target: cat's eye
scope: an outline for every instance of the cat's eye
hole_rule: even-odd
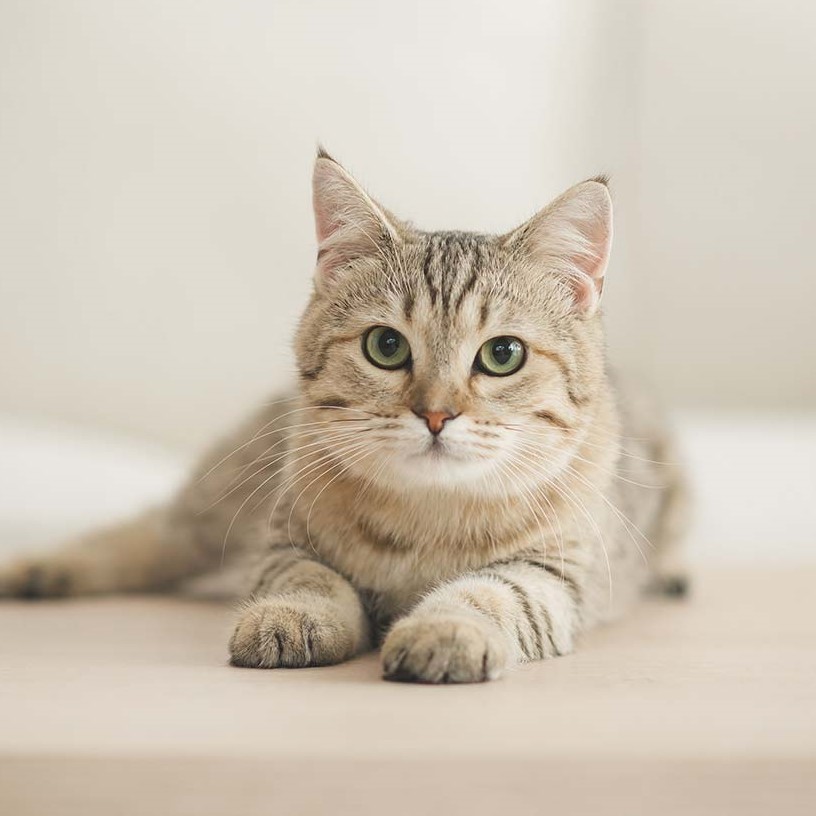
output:
[[[376,366],[385,369],[392,370],[401,368],[407,365],[410,360],[410,345],[404,336],[393,328],[382,326],[377,326],[372,328],[364,335],[362,345],[364,354],[369,361]]]
[[[478,353],[475,362],[476,368],[487,374],[494,376],[507,376],[514,373],[520,369],[526,360],[526,350],[522,342],[517,338],[509,336],[501,336],[489,340],[483,344]]]

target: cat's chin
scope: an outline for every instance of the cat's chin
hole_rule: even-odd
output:
[[[424,490],[430,489],[457,492],[478,492],[495,490],[496,483],[490,476],[498,467],[495,459],[475,456],[437,448],[431,448],[425,451],[404,455],[393,455],[380,473],[378,479],[399,491]]]

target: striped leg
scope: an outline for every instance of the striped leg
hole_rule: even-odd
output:
[[[382,656],[384,674],[387,679],[431,683],[476,682],[495,678],[505,669],[516,663],[561,655],[571,651],[578,622],[579,584],[560,571],[560,564],[547,562],[541,554],[496,563],[478,571],[464,575],[436,588],[412,611],[393,626],[383,643]]]
[[[339,663],[369,647],[369,625],[362,603],[351,584],[330,568],[309,558],[305,553],[287,545],[274,548],[260,566],[255,589],[242,611],[229,645],[231,662],[238,666],[263,668],[316,666]]]

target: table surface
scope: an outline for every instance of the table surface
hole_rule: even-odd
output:
[[[575,655],[519,668],[497,682],[468,686],[427,687],[382,682],[374,654],[336,667],[299,670],[242,670],[226,666],[225,647],[233,616],[229,606],[156,596],[59,602],[0,604],[0,813],[32,813],[356,813],[541,813],[555,807],[561,813],[646,811],[712,813],[816,813],[816,568],[779,571],[718,571],[698,574],[688,601],[645,600],[630,618],[585,635]]]

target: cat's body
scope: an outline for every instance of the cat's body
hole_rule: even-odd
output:
[[[120,528],[100,532],[52,556],[0,569],[0,595],[44,595],[161,589],[234,562],[245,568],[249,595],[230,645],[233,663],[250,666],[299,666],[338,662],[383,639],[383,661],[386,677],[432,682],[473,681],[495,676],[512,663],[567,653],[580,631],[623,610],[649,585],[673,577],[675,547],[683,522],[681,487],[666,433],[653,409],[614,389],[606,372],[602,332],[596,309],[612,234],[606,187],[595,181],[579,185],[510,236],[419,232],[376,205],[330,157],[320,154],[315,170],[315,207],[320,247],[316,290],[297,334],[300,393],[270,404],[213,450],[172,503]]]

